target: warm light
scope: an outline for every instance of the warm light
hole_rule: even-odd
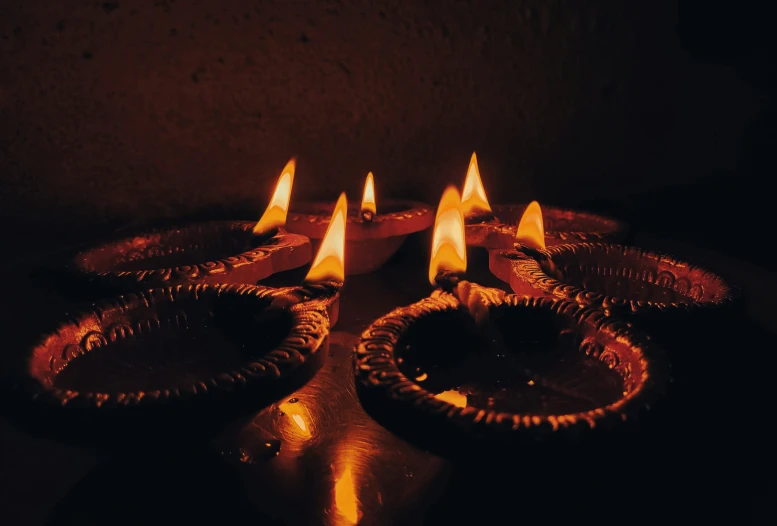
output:
[[[302,432],[308,433],[307,432],[307,426],[302,416],[298,414],[294,414],[296,415],[291,415],[292,419]]]
[[[462,394],[455,390],[449,390],[442,392],[435,395],[435,398],[444,401],[453,405],[457,407],[463,408],[467,406],[467,395]]]
[[[464,272],[466,268],[466,253],[464,224],[459,193],[454,187],[448,187],[443,194],[438,207],[435,222],[433,237],[432,255],[429,268],[429,278],[432,284],[436,284],[436,278],[439,271],[444,270],[455,272]]]
[[[266,210],[261,218],[254,227],[253,233],[257,235],[265,233],[275,228],[285,225],[293,183],[295,168],[295,160],[291,159],[284,168],[280,176],[271,200]]]
[[[329,280],[344,281],[344,254],[347,205],[346,194],[342,193],[338,200],[325,235],[315,259],[305,279],[306,282],[315,282]]]
[[[376,205],[374,185],[374,178],[371,171],[367,176],[365,183],[361,207],[361,213],[368,212],[372,214],[376,214]]]
[[[479,172],[476,155],[473,151],[468,169],[462,193],[462,205],[461,203],[462,213],[466,216],[478,212],[491,212],[491,208],[488,201]]]
[[[343,524],[354,525],[358,523],[359,515],[358,502],[358,496],[350,462],[346,462],[342,473],[335,483],[334,490],[334,501],[337,514],[343,519]]]
[[[532,201],[527,207],[519,223],[516,235],[516,241],[531,248],[538,249],[545,249],[545,232],[541,208],[537,201]]]

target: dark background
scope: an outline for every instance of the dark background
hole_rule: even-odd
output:
[[[5,246],[30,251],[45,241],[72,242],[124,224],[192,215],[258,216],[264,208],[276,176],[290,155],[299,156],[294,200],[333,199],[344,188],[355,199],[368,169],[376,173],[379,196],[415,197],[435,204],[446,183],[462,184],[470,152],[478,151],[485,184],[493,202],[529,200],[586,207],[617,215],[640,227],[693,239],[696,243],[738,252],[762,264],[764,223],[770,224],[768,182],[774,173],[774,56],[768,53],[770,15],[744,2],[648,2],[520,0],[399,2],[358,0],[324,1],[112,1],[0,0],[0,212]]]

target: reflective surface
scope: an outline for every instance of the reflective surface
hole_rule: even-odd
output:
[[[430,239],[410,240],[390,263],[376,274],[349,277],[341,294],[340,319],[332,334],[325,365],[307,385],[272,406],[236,422],[217,440],[205,443],[195,440],[151,451],[129,449],[98,451],[64,444],[20,430],[0,417],[0,524],[44,524],[234,523],[299,525],[484,524],[570,521],[622,524],[717,517],[733,511],[739,518],[749,514],[748,499],[759,490],[749,470],[764,471],[769,464],[761,454],[755,404],[766,396],[753,388],[757,372],[738,359],[720,365],[708,360],[695,363],[699,376],[680,384],[670,405],[656,410],[656,414],[672,416],[661,428],[645,428],[586,450],[572,445],[554,448],[541,443],[519,455],[517,463],[507,464],[497,460],[454,463],[423,451],[388,432],[362,410],[354,389],[350,353],[363,327],[392,308],[415,301],[431,292],[426,273]],[[74,304],[40,285],[30,289],[21,278],[7,287],[0,313],[8,350],[37,335],[55,313],[73,311]],[[772,340],[749,321],[743,319],[737,347],[753,349],[752,358]],[[469,278],[487,286],[501,284],[487,273],[485,257],[471,254]],[[303,279],[305,268],[270,280],[281,284]],[[3,368],[14,362],[12,352],[2,353]],[[714,335],[726,346],[722,327]]]

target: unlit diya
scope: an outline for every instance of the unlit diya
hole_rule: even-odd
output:
[[[218,426],[241,414],[272,403],[305,383],[321,365],[329,327],[328,318],[322,311],[295,301],[288,291],[248,285],[188,285],[129,294],[96,304],[92,308],[63,322],[20,359],[13,392],[19,415],[28,425],[41,427],[49,434],[87,439],[104,433],[150,442],[166,436],[211,435]]]
[[[368,273],[378,269],[398,250],[408,235],[425,230],[433,224],[434,216],[430,206],[417,202],[392,200],[375,203],[373,180],[370,174],[365,185],[365,193],[360,210],[348,210],[345,261],[346,274],[352,275]],[[304,235],[311,239],[315,251],[325,232],[333,209],[331,203],[307,203],[295,207],[289,214],[286,228],[291,232]]]
[[[462,208],[466,225],[466,245],[484,247],[490,249],[508,249],[513,247],[519,221],[527,208],[527,203],[490,205],[480,176],[476,154],[472,154],[462,193]],[[593,241],[623,242],[628,234],[628,226],[619,220],[591,213],[543,205],[545,242],[548,247],[559,244]]]

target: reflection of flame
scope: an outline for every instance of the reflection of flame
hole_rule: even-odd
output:
[[[432,255],[429,268],[429,279],[434,286],[438,271],[443,270],[455,272],[464,272],[466,268],[466,251],[464,231],[464,222],[461,210],[461,204],[458,192],[454,187],[448,187],[444,192],[437,210],[433,236]]]
[[[306,282],[315,282],[329,280],[344,281],[344,253],[347,206],[346,194],[342,193],[338,200],[325,235],[315,259],[305,279]]]
[[[485,212],[491,212],[491,208],[488,201],[479,172],[476,155],[473,151],[468,169],[462,193],[462,213],[466,216],[478,211]]]
[[[307,424],[306,419],[307,414],[304,405],[300,402],[292,403],[286,402],[279,404],[278,408],[286,415],[290,417],[289,424],[293,423],[295,425],[288,425],[288,433],[291,437],[299,439],[307,439],[311,437],[311,432]]]
[[[527,207],[519,223],[516,235],[516,241],[535,249],[545,249],[544,226],[541,208],[537,201],[532,201]]]
[[[266,210],[261,218],[254,227],[253,233],[258,235],[267,232],[272,229],[285,225],[293,183],[295,168],[295,160],[291,159],[284,168],[280,176],[271,200]]]
[[[376,215],[376,203],[374,185],[374,178],[372,172],[368,173],[365,183],[361,207],[361,212],[369,212]]]
[[[354,525],[358,523],[359,517],[359,504],[358,495],[355,482],[352,471],[352,466],[350,462],[346,461],[341,476],[336,480],[334,488],[334,501],[336,512],[343,520],[343,524]]]
[[[435,395],[435,398],[444,401],[453,405],[459,407],[463,408],[467,406],[467,395],[462,394],[455,390],[448,390],[442,392]]]

